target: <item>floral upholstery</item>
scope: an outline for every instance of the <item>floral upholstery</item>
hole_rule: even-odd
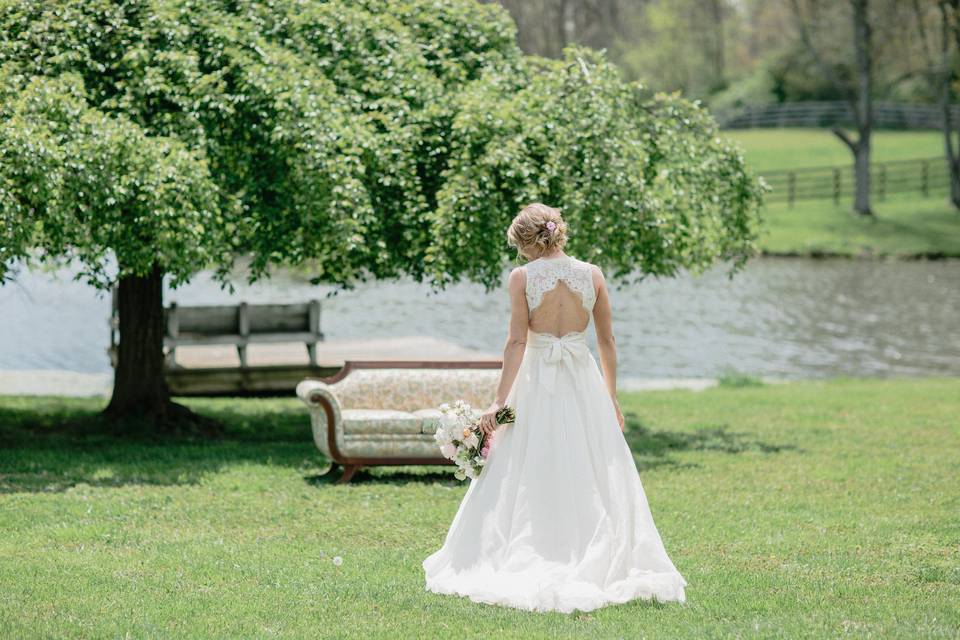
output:
[[[327,416],[324,405],[328,403],[333,412],[335,442],[342,455],[349,457],[434,457],[443,462],[433,438],[440,416],[438,405],[461,399],[478,408],[484,408],[493,398],[500,373],[500,369],[440,368],[394,368],[372,369],[359,368],[351,370],[343,379],[331,384],[316,380],[304,380],[297,386],[297,394],[310,409],[314,441],[320,451],[332,459],[327,440]]]
[[[421,418],[409,412],[392,410],[376,409],[345,409],[340,413],[344,424],[344,433],[348,436],[359,434],[395,433],[400,434],[421,434]]]
[[[499,377],[499,369],[422,369],[394,368],[390,369],[359,369],[351,371],[346,377],[330,386],[344,408],[382,409],[412,412],[420,409],[433,408],[444,402],[452,403],[459,398],[475,406],[485,408],[492,400]]]

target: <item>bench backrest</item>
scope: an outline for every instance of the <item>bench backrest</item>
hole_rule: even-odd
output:
[[[310,333],[319,334],[319,302],[315,300],[308,303],[290,304],[266,304],[260,305],[241,303],[235,306],[181,306],[173,304],[164,309],[164,321],[168,337],[216,335],[245,335],[291,333]]]
[[[499,379],[501,364],[496,361],[466,363],[422,363],[420,367],[409,363],[395,363],[393,367],[388,361],[376,364],[349,362],[330,385],[333,392],[343,409],[388,409],[406,411],[435,408],[442,403],[453,403],[458,400],[463,400],[478,410],[484,410],[494,398]]]

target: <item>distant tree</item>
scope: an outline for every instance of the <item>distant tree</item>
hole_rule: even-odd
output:
[[[857,137],[851,137],[843,128],[835,127],[832,132],[848,146],[854,157],[855,190],[854,209],[858,214],[873,216],[870,201],[870,171],[871,139],[873,123],[873,35],[869,12],[869,0],[849,0],[852,21],[853,65],[840,67],[828,62],[820,46],[814,42],[813,35],[816,29],[816,24],[826,10],[820,0],[806,0],[806,12],[802,6],[803,0],[791,0],[801,41],[810,53],[822,75],[842,91],[853,113]],[[849,69],[849,81],[843,72]]]
[[[915,23],[926,63],[925,78],[936,95],[942,112],[945,155],[950,181],[950,199],[954,207],[960,210],[960,123],[954,121],[952,114],[956,94],[955,85],[957,81],[956,58],[960,49],[960,0],[914,0],[913,4]],[[932,27],[935,44],[931,45],[929,41],[931,37],[928,24]]]
[[[236,255],[250,256],[250,279],[264,277],[271,266],[308,265],[316,281],[347,285],[359,279],[407,276],[441,285],[464,277],[496,285],[510,256],[503,233],[511,215],[528,200],[543,199],[563,208],[575,229],[570,247],[622,278],[703,268],[719,259],[740,266],[753,251],[764,184],[747,170],[740,150],[718,135],[715,123],[703,109],[674,95],[654,95],[628,82],[599,54],[569,47],[562,62],[522,56],[515,44],[514,26],[502,9],[468,0],[341,1],[256,0],[0,0],[0,274],[18,262],[73,260],[89,283],[104,289],[119,283],[120,341],[114,391],[106,413],[119,419],[140,415],[162,428],[196,419],[172,401],[163,376],[162,283],[180,284],[205,267],[227,283]]]
[[[598,49],[611,49],[618,38],[628,37],[632,19],[650,0],[480,0],[486,2],[499,3],[507,9],[517,25],[519,46],[527,53],[547,57],[561,58],[565,47],[570,44],[579,44]]]

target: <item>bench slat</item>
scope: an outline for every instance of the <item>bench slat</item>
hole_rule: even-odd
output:
[[[222,334],[218,335],[196,334],[186,334],[182,333],[176,338],[165,337],[164,342],[165,346],[215,345],[222,344],[245,344],[299,342],[315,342],[321,339],[317,334],[302,332],[292,333],[251,334],[247,336],[242,336],[238,334]]]

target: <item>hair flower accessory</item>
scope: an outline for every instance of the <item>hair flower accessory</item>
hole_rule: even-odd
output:
[[[557,226],[555,222],[551,220],[546,223],[546,227],[552,235],[556,230]]]

